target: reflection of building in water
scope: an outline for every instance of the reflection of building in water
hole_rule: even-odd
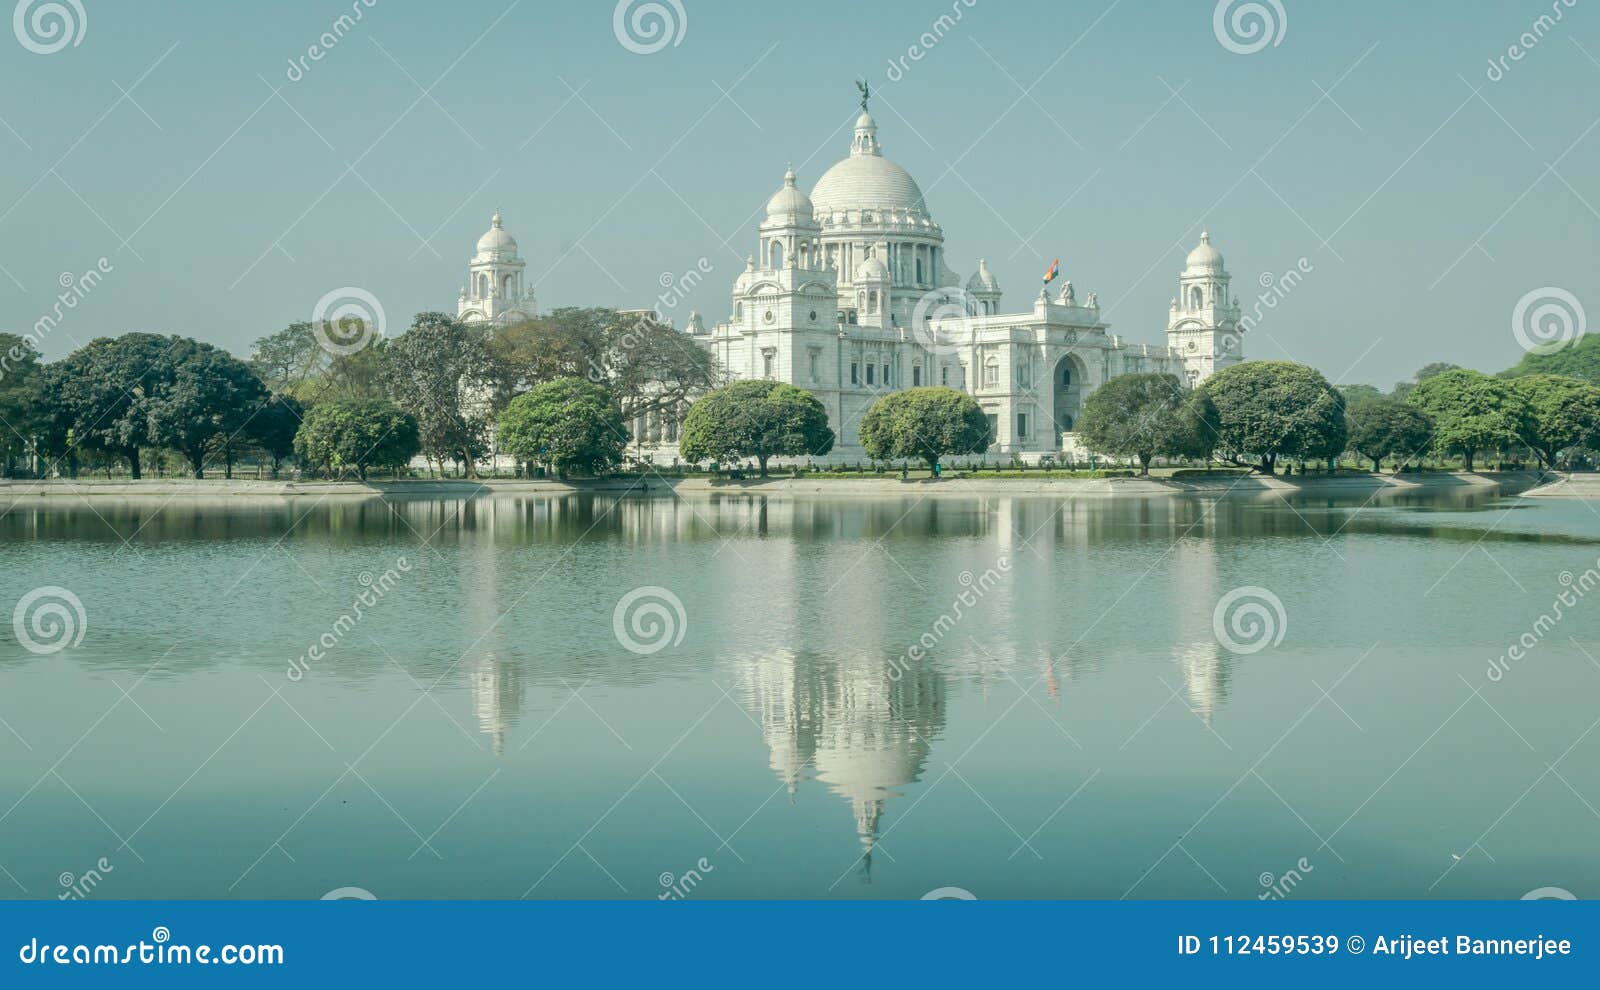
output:
[[[463,611],[462,647],[467,650],[462,666],[467,674],[473,709],[481,732],[490,737],[495,754],[503,754],[507,729],[518,721],[525,699],[521,665],[507,653],[501,634],[500,578],[495,538],[498,516],[507,516],[504,522],[514,528],[524,525],[517,501],[487,499],[462,502],[459,517],[461,564],[459,572],[466,606]]]
[[[744,660],[741,675],[771,754],[771,766],[788,787],[793,801],[808,764],[814,768],[814,776],[835,794],[849,801],[867,869],[888,799],[899,794],[899,789],[919,779],[930,755],[932,739],[945,727],[946,688],[944,674],[924,664],[899,670],[896,659],[880,654],[841,660],[811,654],[789,655]]]
[[[1174,544],[1170,557],[1170,573],[1178,591],[1170,600],[1181,603],[1175,615],[1175,659],[1182,677],[1188,704],[1209,725],[1215,712],[1227,701],[1228,662],[1213,630],[1213,613],[1221,593],[1218,589],[1215,535],[1205,532],[1201,523],[1190,530],[1194,535],[1181,538]]]

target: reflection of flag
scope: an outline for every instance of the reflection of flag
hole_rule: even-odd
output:
[[[1057,277],[1059,273],[1059,259],[1054,259],[1043,277],[1043,283],[1047,285]]]

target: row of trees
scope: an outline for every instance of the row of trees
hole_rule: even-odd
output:
[[[675,408],[689,396],[720,385],[712,356],[652,317],[600,309],[561,309],[537,321],[501,328],[466,324],[440,313],[421,313],[403,334],[386,340],[358,321],[333,326],[298,323],[257,341],[249,361],[187,337],[137,332],[95,340],[55,363],[45,364],[28,338],[0,333],[0,448],[7,474],[76,474],[82,464],[125,464],[133,479],[141,478],[152,452],[176,451],[196,477],[219,464],[230,478],[241,458],[270,463],[274,476],[287,457],[330,474],[402,468],[420,453],[437,466],[454,465],[469,477],[490,448],[497,421],[516,399],[546,384],[576,380],[609,402],[620,421]]]

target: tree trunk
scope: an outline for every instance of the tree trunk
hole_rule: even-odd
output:
[[[768,477],[768,469],[767,467],[769,455],[758,455],[759,469],[759,476],[764,479]]]
[[[1141,476],[1149,476],[1149,466],[1152,458],[1148,455],[1140,454],[1139,458],[1141,465]]]
[[[1466,472],[1471,473],[1474,471],[1474,451],[1468,450],[1464,452],[1464,467]]]
[[[358,477],[362,483],[366,483],[367,479],[367,474],[366,467],[364,463],[357,464]]]
[[[142,479],[140,453],[137,447],[126,448],[125,452],[130,464],[131,479],[138,480]]]

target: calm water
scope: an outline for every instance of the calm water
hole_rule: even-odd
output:
[[[8,624],[0,634],[0,885],[6,897],[54,898],[92,878],[94,898],[313,898],[359,886],[382,898],[650,898],[692,887],[689,897],[910,898],[954,886],[984,898],[1254,897],[1292,885],[1289,897],[1512,898],[1546,885],[1600,897],[1600,592],[1539,633],[1529,633],[1560,590],[1600,558],[1600,504],[1446,496],[1405,502],[1094,501],[1039,498],[824,500],[568,497],[455,500],[140,502],[62,498],[12,504],[0,518],[0,608],[45,585],[68,589],[83,605],[82,641],[49,655],[29,651]],[[1489,664],[1526,632],[1538,645],[1492,681]],[[1241,626],[1214,625],[1217,604],[1240,587]],[[328,650],[288,674],[319,638]]]

